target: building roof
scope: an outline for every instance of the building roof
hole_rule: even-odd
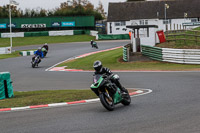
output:
[[[113,3],[109,3],[108,16],[108,22],[119,21],[128,21],[136,19],[157,19],[155,18],[164,19],[165,17],[165,4],[169,4],[169,8],[167,10],[167,17],[168,19],[179,18],[184,18],[184,13],[187,13],[187,17],[190,18],[195,18],[200,17],[200,0],[177,0],[175,1],[139,1],[133,2]]]

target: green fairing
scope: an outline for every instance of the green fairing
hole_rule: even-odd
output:
[[[97,82],[98,84],[96,87],[93,83],[91,86],[91,88],[98,88],[101,83],[103,80],[103,78],[101,76]]]
[[[121,102],[122,98],[120,94],[117,92],[120,91],[118,87],[118,91],[116,91],[116,92],[113,98],[114,98],[114,104],[116,104],[120,102]]]

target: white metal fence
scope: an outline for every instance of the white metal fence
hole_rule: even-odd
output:
[[[170,62],[178,63],[189,64],[200,64],[200,50],[194,49],[175,49],[163,48],[162,51],[163,57],[163,61]]]

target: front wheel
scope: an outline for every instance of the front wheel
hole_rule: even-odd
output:
[[[32,68],[35,68],[36,64],[34,61],[32,64]]]
[[[123,101],[122,99],[121,103],[126,106],[130,104],[131,102],[131,98],[127,89],[124,88],[124,89],[127,94],[123,96]]]
[[[113,99],[104,93],[101,93],[99,96],[100,100],[102,104],[107,110],[112,111],[114,110],[114,104]]]

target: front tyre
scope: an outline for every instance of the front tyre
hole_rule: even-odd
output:
[[[34,61],[32,64],[32,68],[35,68],[36,64]]]
[[[128,92],[124,97],[123,95],[123,101],[122,99],[121,103],[126,106],[130,104],[131,102],[131,98]]]
[[[105,93],[101,93],[99,96],[100,100],[102,104],[107,110],[112,111],[114,110],[114,103],[111,97],[108,97]]]

